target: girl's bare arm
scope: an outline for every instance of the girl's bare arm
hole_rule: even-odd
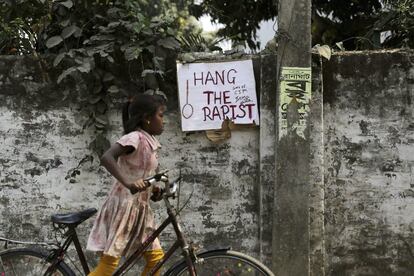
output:
[[[132,183],[126,179],[123,174],[117,162],[119,156],[132,152],[135,149],[131,146],[123,146],[115,142],[102,156],[100,160],[101,160],[101,165],[105,167],[116,179],[126,187],[131,190],[132,193],[135,193],[146,188],[145,183],[141,180],[136,181],[138,182]]]

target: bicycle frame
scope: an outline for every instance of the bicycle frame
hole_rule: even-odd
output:
[[[29,242],[13,240],[1,237],[0,236],[0,241],[5,243],[5,247],[6,249],[9,243],[21,245],[28,245],[44,247],[49,248],[48,251],[53,253],[49,256],[51,261],[51,267],[50,265],[45,273],[46,276],[54,271],[57,264],[62,261],[67,250],[72,242],[73,242],[83,269],[86,275],[88,275],[90,271],[83,251],[80,244],[76,231],[76,226],[71,227],[69,225],[67,230],[64,235],[67,237],[61,246],[59,243],[47,242]]]
[[[195,268],[194,266],[193,259],[196,260],[195,254],[193,254],[193,250],[188,244],[182,232],[179,224],[177,218],[179,217],[175,209],[171,205],[168,199],[168,197],[164,197],[164,201],[166,205],[168,217],[148,238],[136,249],[132,255],[128,257],[126,261],[114,272],[113,276],[117,276],[124,275],[135,263],[141,259],[145,251],[148,247],[160,234],[169,224],[172,224],[177,237],[177,241],[172,245],[164,256],[157,264],[149,273],[149,275],[154,275],[172,255],[178,248],[182,248],[184,254],[185,260],[190,269],[190,276],[196,276]]]
[[[84,271],[85,275],[89,274],[90,270],[80,243],[76,231],[76,226],[68,226],[68,230],[63,234],[68,237],[64,241],[63,245],[59,245],[57,249],[53,250],[53,256],[51,256],[52,264],[45,273],[46,276],[48,273],[52,273],[55,269],[55,267],[59,262],[63,260],[67,250],[72,242],[73,242],[80,262]]]
[[[7,249],[10,242],[10,244],[27,245],[45,246],[49,247],[50,246],[55,246],[55,247],[59,246],[52,242],[29,242],[16,240],[8,239],[4,237],[0,237],[0,242],[4,242],[5,243],[4,248]]]
[[[113,276],[118,276],[123,275],[137,262],[141,259],[145,251],[150,245],[161,233],[168,225],[172,224],[175,233],[177,238],[175,242],[168,250],[163,257],[149,273],[149,275],[153,275],[159,270],[179,247],[183,250],[184,259],[188,267],[191,276],[196,276],[196,273],[194,263],[198,262],[193,246],[188,244],[181,230],[181,228],[178,222],[179,214],[171,204],[169,201],[169,197],[174,197],[174,195],[167,192],[163,197],[166,207],[168,216],[158,228],[149,236],[145,240],[123,264],[114,272]],[[50,252],[48,259],[51,264],[47,269],[44,275],[50,275],[55,271],[57,266],[63,259],[70,245],[73,243],[75,247],[77,254],[85,275],[88,275],[90,271],[83,251],[76,232],[77,225],[62,225],[58,223],[54,225],[55,231],[59,231],[59,229],[66,229],[62,236],[66,237],[63,243],[36,243],[16,241],[0,238],[0,241],[3,241],[7,243],[32,244],[49,247],[48,251]],[[53,244],[54,248],[49,249]]]
[[[195,266],[193,262],[197,260],[192,247],[187,242],[181,230],[178,220],[179,216],[169,201],[167,196],[165,196],[164,201],[166,205],[168,217],[163,222],[151,235],[147,237],[143,243],[136,249],[132,255],[128,257],[124,263],[114,272],[113,276],[118,276],[123,275],[137,262],[141,259],[145,251],[150,245],[161,233],[168,225],[172,224],[177,237],[176,241],[168,250],[163,257],[149,273],[149,275],[154,275],[172,255],[180,247],[183,251],[185,260],[190,270],[190,276],[196,276]],[[67,250],[71,243],[73,242],[85,275],[88,275],[90,271],[76,232],[76,226],[72,227],[68,226],[68,229],[65,233],[66,238],[62,245],[57,246],[57,248],[53,250],[53,256],[51,256],[52,264],[48,269],[44,275],[53,272],[57,264],[62,261]]]

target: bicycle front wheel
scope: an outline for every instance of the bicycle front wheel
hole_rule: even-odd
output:
[[[195,266],[197,275],[200,276],[264,276],[275,276],[267,267],[257,260],[242,253],[228,250],[218,250],[216,251],[210,251],[198,255],[199,261]],[[181,262],[169,275],[184,276],[190,275],[186,262]]]
[[[65,263],[61,262],[51,269],[50,270],[51,264],[48,260],[47,254],[46,254],[39,250],[28,248],[19,248],[15,249],[11,249],[0,252],[0,275],[9,276],[38,276],[42,275],[61,276],[72,276],[76,275],[73,272]]]

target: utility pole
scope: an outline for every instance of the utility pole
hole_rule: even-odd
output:
[[[275,163],[274,210],[272,232],[272,269],[276,276],[296,276],[313,275],[310,271],[310,214],[309,209],[310,177],[311,157],[309,128],[311,88],[311,0],[279,0],[277,40],[278,44],[277,57],[277,67],[278,89],[276,106],[277,110],[275,145],[276,152]]]

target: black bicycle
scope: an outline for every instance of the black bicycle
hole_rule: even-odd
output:
[[[148,247],[168,225],[172,224],[176,236],[176,240],[166,253],[164,257],[148,274],[152,275],[160,269],[176,250],[180,248],[183,256],[182,260],[172,265],[163,275],[218,276],[247,276],[252,275],[275,276],[267,267],[257,260],[240,252],[233,251],[229,248],[213,250],[201,253],[197,253],[192,243],[188,243],[181,230],[179,223],[179,211],[171,205],[170,199],[175,199],[177,192],[179,178],[171,183],[165,171],[145,180],[150,186],[159,181],[164,183],[161,196],[165,203],[168,216],[162,224],[150,235],[132,255],[123,262],[113,275],[125,275],[141,258]],[[0,276],[56,275],[73,276],[77,274],[65,263],[68,248],[73,243],[83,270],[77,269],[81,275],[87,275],[90,271],[76,232],[77,226],[95,214],[97,209],[88,209],[80,212],[52,215],[52,221],[57,242],[28,242],[12,240],[0,237],[0,241],[4,241],[6,249],[9,244],[17,244],[24,247],[9,249],[0,252]]]

